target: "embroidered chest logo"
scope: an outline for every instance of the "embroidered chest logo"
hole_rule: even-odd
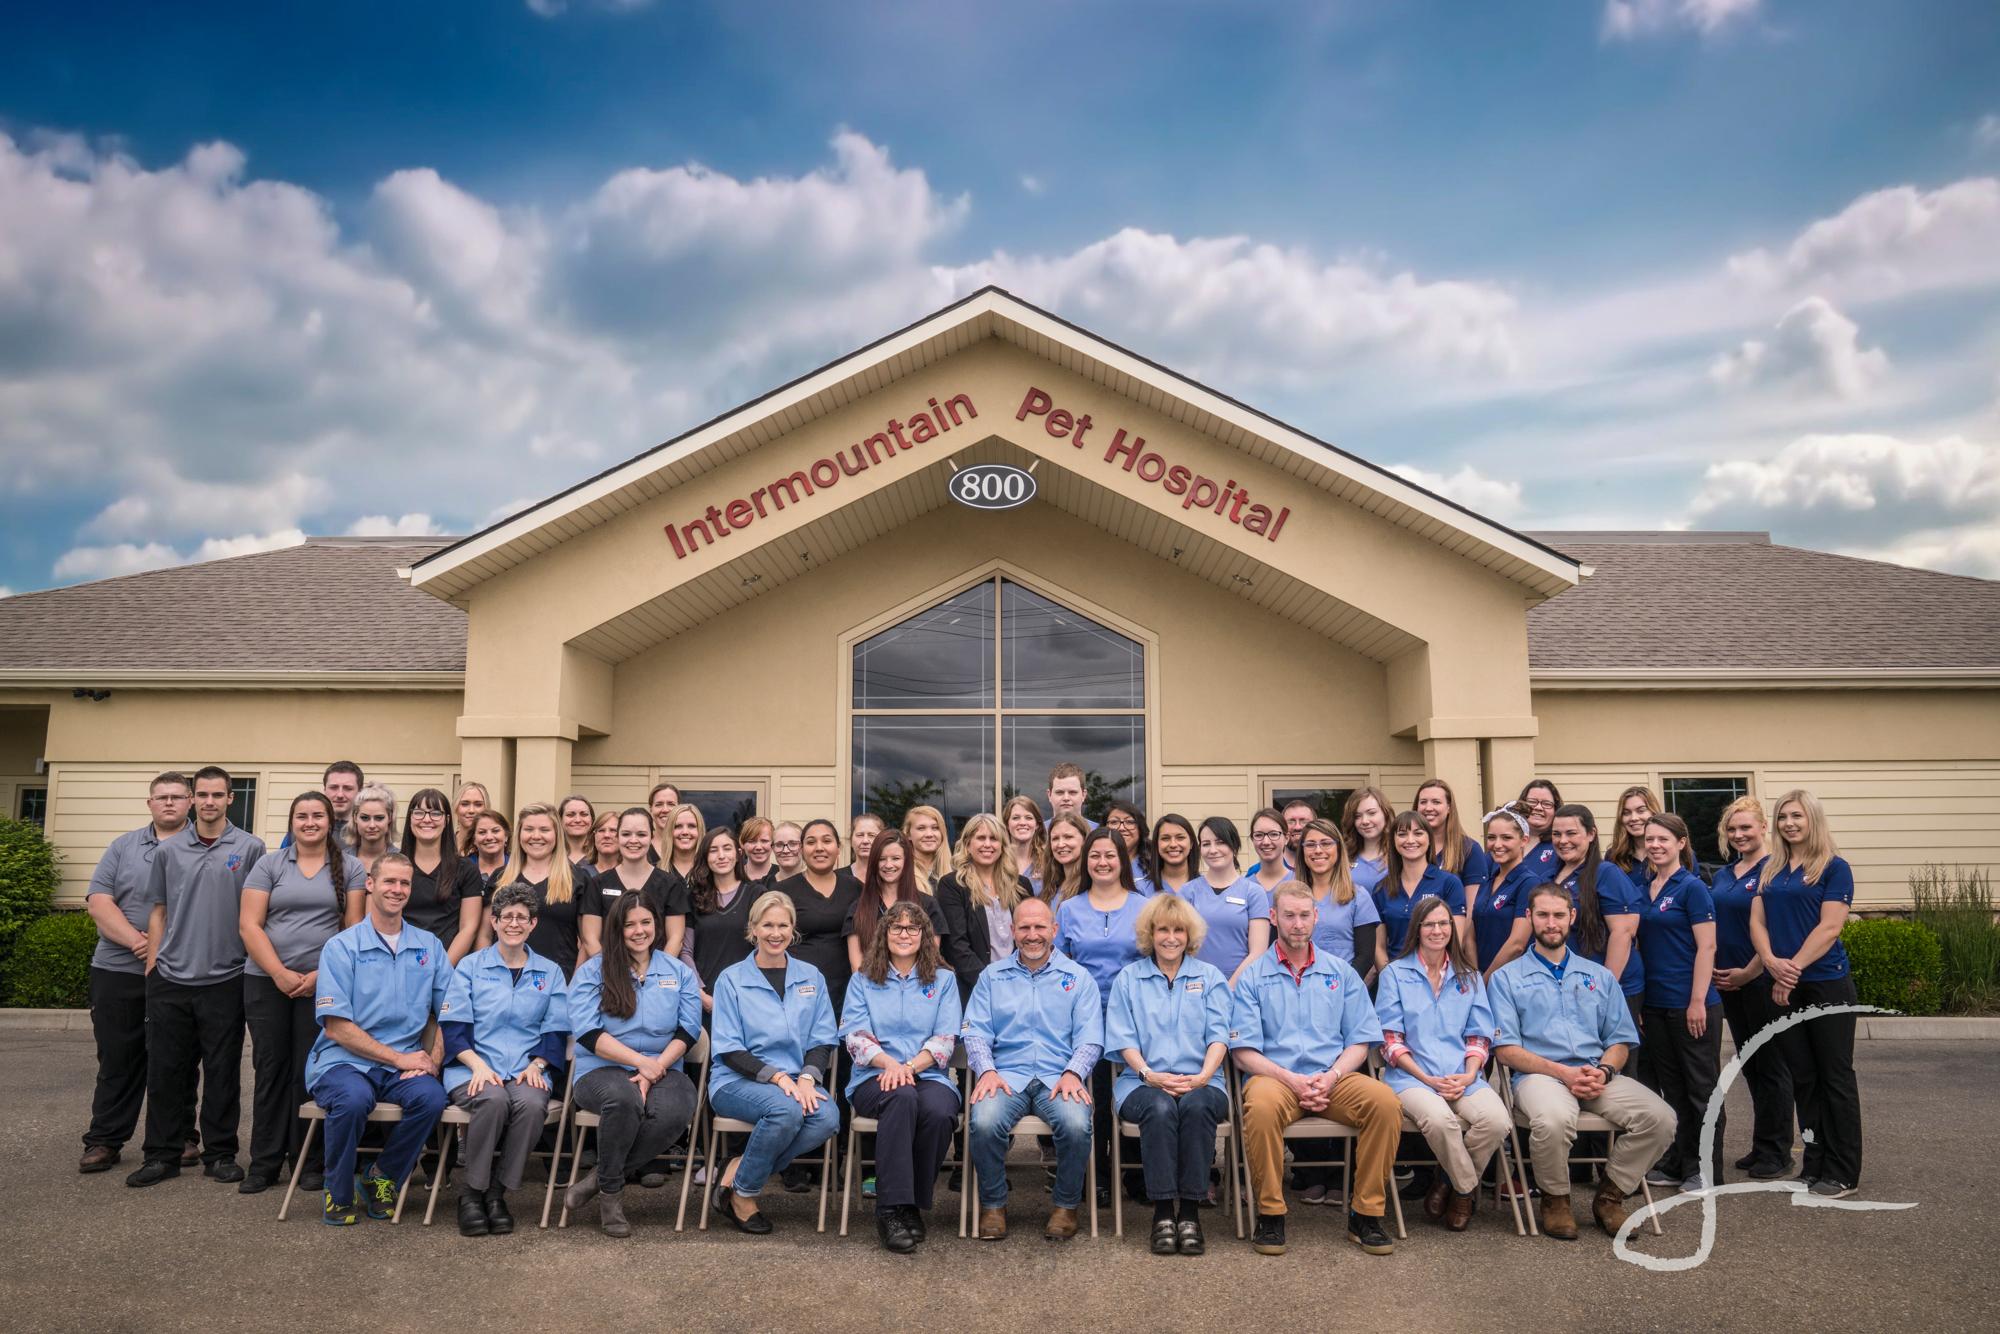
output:
[[[429,950],[427,948],[418,950],[415,961],[418,966],[427,966],[429,959]]]
[[[1665,895],[1659,900],[1658,907],[1661,912],[1669,911],[1674,901],[1674,896],[1670,895]]]
[[[533,979],[533,986],[536,991],[545,991],[547,986],[547,980],[544,974],[536,973]]]
[[[1491,901],[1494,908],[1504,908],[1508,900],[1509,895],[1505,893],[1501,893],[1494,896]]]
[[[1584,975],[1581,980],[1583,987],[1587,990],[1593,992],[1596,990],[1596,979],[1588,975]]]
[[[1456,988],[1459,994],[1463,995],[1469,993],[1469,984],[1462,976],[1456,980]]]
[[[937,984],[933,983],[922,986],[921,992],[922,997],[927,1000],[934,1000],[938,992]]]
[[[1065,973],[1060,980],[1060,987],[1063,992],[1067,993],[1073,991],[1075,983],[1073,978]]]
[[[240,854],[233,854],[226,858],[226,866],[229,871],[234,872],[241,864],[243,859]]]
[[[1338,989],[1339,985],[1339,978],[1330,975],[1325,978],[1325,986],[1327,990],[1334,991]]]

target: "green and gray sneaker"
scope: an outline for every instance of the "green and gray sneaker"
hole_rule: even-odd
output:
[[[335,1201],[329,1192],[323,1192],[323,1223],[332,1226],[351,1226],[357,1223],[357,1213],[353,1204],[341,1204]]]
[[[378,1174],[372,1167],[367,1173],[356,1177],[357,1194],[368,1217],[373,1220],[388,1220],[393,1216],[396,1200],[396,1189],[394,1181]]]

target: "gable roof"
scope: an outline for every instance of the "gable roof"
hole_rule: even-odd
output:
[[[1546,598],[1574,585],[1580,576],[1575,563],[1556,550],[1047,312],[993,285],[423,558],[410,569],[411,584],[445,600],[765,443],[988,337],[1002,338],[1180,421],[1196,432],[1257,455],[1345,499],[1527,586]]]
[[[2000,672],[2000,583],[1771,543],[1765,533],[1623,533],[1545,532],[1537,534],[1592,568],[1586,582],[1529,610],[1531,672],[1537,682],[1592,675],[1709,676],[1749,673],[1820,676],[1964,673],[1990,676]]]
[[[467,617],[458,609],[410,590],[396,570],[440,548],[442,540],[317,538],[289,548],[18,595],[0,601],[0,673],[16,679],[41,671],[95,673],[97,677],[62,683],[85,687],[122,676],[187,676],[207,679],[263,675],[463,673]]]

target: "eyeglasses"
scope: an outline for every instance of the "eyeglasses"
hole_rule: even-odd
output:
[[[800,849],[802,845],[799,841],[776,841],[772,843],[773,850],[778,850],[795,851]]]
[[[890,925],[887,929],[887,934],[921,934],[922,928],[914,924],[901,923]]]
[[[1253,831],[1251,836],[1253,840],[1259,842],[1285,838],[1285,830],[1264,830],[1262,831]]]
[[[1104,822],[1107,828],[1129,832],[1136,832],[1139,826],[1130,819],[1111,818]]]
[[[1555,802],[1543,799],[1528,799],[1523,804],[1528,808],[1534,810],[1555,810]]]
[[[1302,850],[1316,852],[1333,850],[1338,846],[1335,842],[1321,838],[1302,842],[1301,846]]]
[[[441,810],[425,808],[418,808],[410,810],[409,817],[412,821],[421,820],[436,820],[440,821],[445,818],[445,812]]]
[[[526,913],[511,912],[496,916],[496,923],[500,925],[517,926],[523,927],[532,925],[533,918]]]

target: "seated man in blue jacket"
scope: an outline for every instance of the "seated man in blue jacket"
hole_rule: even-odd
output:
[[[437,1125],[448,1099],[439,1077],[441,1043],[426,1047],[422,1039],[429,1022],[442,1013],[453,972],[441,940],[402,918],[414,883],[411,859],[393,851],[377,858],[368,875],[367,913],[361,921],[330,939],[321,952],[314,1013],[322,1029],[308,1059],[305,1076],[308,1092],[325,1112],[325,1191],[322,1220],[331,1226],[356,1223],[355,1192],[359,1186],[363,1209],[371,1219],[389,1219],[399,1188]],[[364,1176],[356,1176],[358,1145],[368,1116],[378,1101],[394,1103],[404,1111]]]
[[[1013,912],[1014,954],[988,966],[981,974],[966,1007],[962,1035],[969,1067],[977,1078],[970,1100],[970,1152],[979,1182],[978,1234],[987,1241],[1005,1237],[1007,1188],[1005,1161],[1016,1123],[1031,1113],[1052,1127],[1057,1159],[1052,1211],[1044,1235],[1054,1241],[1075,1236],[1092,1145],[1090,1074],[1102,1053],[1103,1023],[1098,987],[1086,969],[1054,950],[1054,916],[1046,901],[1024,897]]]

